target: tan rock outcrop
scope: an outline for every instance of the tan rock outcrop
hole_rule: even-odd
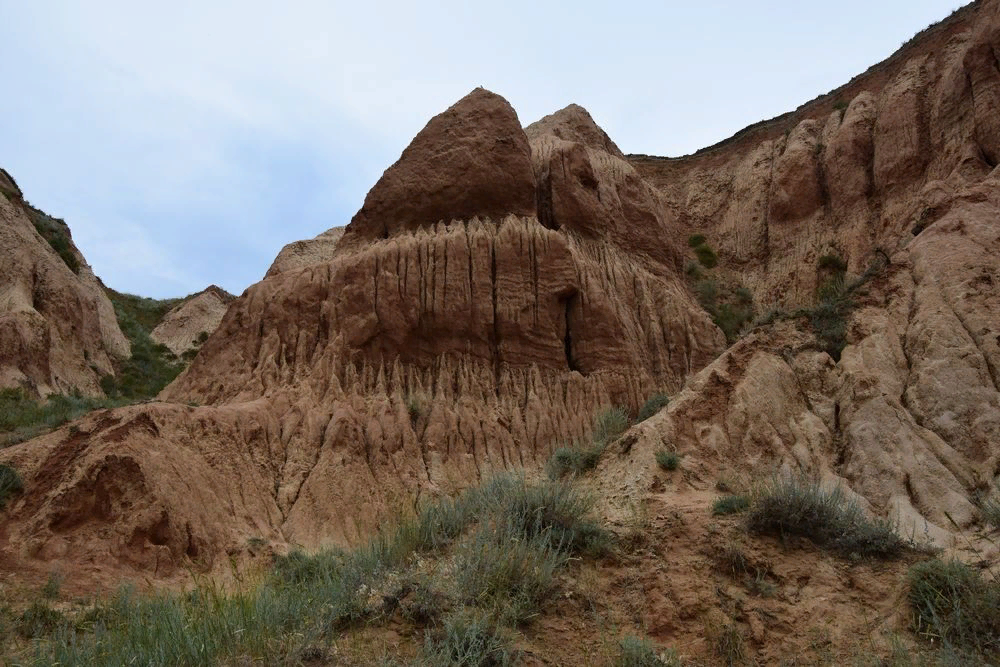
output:
[[[22,387],[38,395],[78,392],[93,396],[101,396],[100,376],[114,373],[112,359],[130,355],[129,343],[118,326],[113,307],[99,282],[69,238],[69,230],[62,221],[46,218],[47,224],[59,225],[79,269],[76,274],[36,230],[30,215],[45,215],[28,207],[16,185],[4,172],[0,179],[5,186],[0,199],[0,246],[4,252],[4,260],[0,266],[0,388]]]
[[[222,319],[227,307],[236,298],[219,287],[212,285],[201,292],[185,299],[166,314],[149,336],[154,342],[165,345],[178,357],[198,348],[215,331]]]

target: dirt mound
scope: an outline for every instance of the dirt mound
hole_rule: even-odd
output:
[[[75,246],[65,223],[47,215],[26,203],[12,178],[5,171],[0,176],[0,244],[5,258],[0,273],[0,388],[24,388],[39,395],[77,392],[89,396],[102,396],[99,380],[103,375],[114,374],[113,359],[129,356],[130,346],[120,329],[113,308],[100,283]]]
[[[197,350],[208,337],[219,326],[226,309],[235,297],[219,287],[213,285],[200,292],[185,299],[166,314],[150,335],[153,341],[167,346],[178,358]]]

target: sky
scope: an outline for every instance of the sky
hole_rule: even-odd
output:
[[[778,115],[840,85],[892,53],[911,36],[963,4],[960,0],[841,0],[835,5],[794,0],[760,1],[511,1],[490,4],[466,1],[208,0],[156,3],[131,0],[0,0],[0,58],[4,73],[0,96],[0,165],[11,173],[31,204],[69,223],[76,244],[104,282],[117,290],[158,298],[187,295],[215,283],[236,294],[261,279],[282,245],[348,223],[369,190],[427,121],[479,85],[507,97],[525,125],[572,102],[584,106],[624,152],[677,156],[723,140],[749,124]]]

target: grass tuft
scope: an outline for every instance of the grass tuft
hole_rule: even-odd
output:
[[[561,447],[554,451],[546,465],[546,473],[551,480],[558,480],[569,474],[580,475],[596,467],[604,448],[602,445],[583,446],[576,444],[571,447]]]
[[[617,667],[674,667],[679,666],[680,662],[674,651],[668,651],[662,654],[658,653],[653,643],[646,639],[626,635],[619,643],[621,652],[616,664]]]
[[[623,407],[614,406],[605,409],[596,416],[594,422],[594,442],[598,445],[606,445],[619,437],[630,425],[630,421],[627,413]]]
[[[1000,581],[985,581],[975,569],[961,562],[932,559],[913,566],[908,573],[909,601],[914,613],[914,628],[919,635],[948,647],[976,653],[982,656],[1000,657]]]
[[[703,244],[694,248],[694,251],[699,263],[704,267],[708,269],[714,268],[718,263],[718,258],[714,250],[707,245]]]
[[[733,495],[727,495],[719,498],[714,502],[712,510],[713,515],[729,515],[746,511],[750,506],[750,499],[745,495],[735,494]]]
[[[658,465],[665,470],[672,471],[676,470],[680,464],[681,457],[678,453],[665,450],[659,450],[655,456]]]
[[[656,393],[649,397],[640,409],[637,419],[637,423],[640,423],[656,414],[662,409],[668,405],[670,400],[666,393]]]
[[[855,502],[846,497],[840,487],[827,491],[817,483],[794,477],[777,477],[753,498],[747,517],[748,528],[755,533],[784,536],[800,536],[808,538],[819,545],[852,557],[875,558],[891,558],[901,555],[909,545],[897,532],[893,522],[879,518],[869,518]]]
[[[479,616],[468,614],[460,614],[449,618],[437,638],[431,634],[426,635],[424,650],[423,663],[429,667],[503,667],[516,664],[516,656],[509,640],[494,626],[487,620]]]
[[[696,248],[706,243],[706,237],[702,234],[693,234],[688,237],[687,242],[690,248]]]

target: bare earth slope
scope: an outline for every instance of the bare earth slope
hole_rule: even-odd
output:
[[[0,268],[0,388],[24,388],[39,395],[76,392],[90,396],[103,396],[99,382],[102,375],[114,374],[113,359],[130,356],[130,347],[117,322],[114,310],[99,281],[72,242],[65,224],[34,209],[23,200],[20,190],[6,172],[0,172],[0,246],[4,258]],[[61,243],[61,256],[39,232],[44,229]]]
[[[376,185],[340,239],[301,263],[280,265],[233,303],[190,367],[154,403],[92,414],[69,428],[0,452],[25,478],[27,491],[6,510],[1,561],[23,567],[62,567],[97,577],[130,570],[168,579],[190,562],[207,569],[242,551],[251,537],[307,546],[352,542],[374,531],[381,516],[428,496],[452,491],[496,469],[541,466],[555,446],[588,437],[594,410],[616,402],[633,411],[655,390],[676,394],[668,409],[635,427],[606,452],[594,477],[609,517],[623,520],[637,504],[662,508],[665,496],[708,499],[720,476],[755,479],[781,468],[843,484],[874,514],[899,518],[905,531],[949,547],[979,530],[971,498],[1000,475],[1000,185],[995,95],[1000,94],[1000,2],[990,0],[963,10],[830,98],[688,158],[625,157],[582,108],[572,105],[524,129],[507,101],[479,88],[430,121]],[[684,268],[691,233],[703,233],[720,254],[719,276],[745,284],[763,307],[809,304],[825,275],[817,260],[827,254],[846,259],[848,279],[874,267],[846,324],[846,346],[835,361],[800,316],[758,328],[726,351],[724,336],[694,298]],[[702,622],[705,610],[690,600],[671,600],[661,573],[646,587],[663,597],[648,624],[666,635]],[[661,447],[685,454],[680,473],[667,490],[652,457]],[[880,590],[878,615],[893,614],[893,590]],[[788,623],[809,614],[796,605]]]

